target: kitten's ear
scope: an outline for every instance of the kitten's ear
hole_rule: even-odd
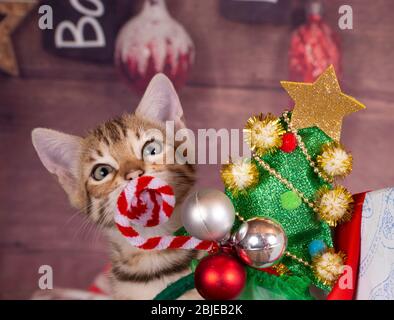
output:
[[[175,127],[184,127],[183,114],[183,110],[178,96],[170,80],[163,74],[159,73],[153,77],[146,90],[137,109],[136,108],[135,114],[139,116],[161,122],[165,122],[171,120],[175,121]]]
[[[60,183],[71,198],[78,189],[78,166],[80,159],[82,144],[82,138],[76,136],[65,134],[54,130],[39,128],[37,128],[32,131],[32,141],[40,159],[47,170],[58,177]]]

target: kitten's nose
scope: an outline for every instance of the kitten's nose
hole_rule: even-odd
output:
[[[126,180],[132,180],[141,176],[145,173],[144,172],[143,170],[134,170],[134,171],[127,173],[125,177]]]

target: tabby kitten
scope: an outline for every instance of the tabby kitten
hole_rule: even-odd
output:
[[[48,129],[38,128],[33,130],[32,135],[33,144],[43,164],[49,172],[55,175],[67,194],[72,205],[85,213],[105,230],[111,245],[111,258],[112,268],[111,277],[112,297],[116,299],[151,299],[169,284],[190,272],[189,264],[196,254],[192,251],[180,250],[146,251],[134,248],[123,238],[114,225],[114,215],[118,196],[129,181],[143,175],[150,175],[163,179],[173,187],[177,202],[174,212],[170,220],[162,225],[149,228],[134,227],[145,237],[171,234],[181,226],[179,211],[180,205],[195,181],[195,168],[190,164],[166,164],[164,156],[177,147],[164,139],[166,121],[174,121],[176,130],[184,127],[183,112],[179,99],[169,79],[160,73],[153,78],[134,114],[129,114],[102,124],[83,138]],[[182,296],[184,298],[199,298],[196,290]]]

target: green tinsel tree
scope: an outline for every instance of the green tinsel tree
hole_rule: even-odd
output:
[[[281,181],[266,170],[253,158],[252,162],[258,169],[257,184],[243,192],[239,192],[228,185],[226,193],[232,201],[237,212],[246,220],[256,217],[265,217],[270,218],[279,223],[285,231],[288,239],[287,251],[305,261],[312,261],[307,248],[313,239],[323,240],[328,247],[332,247],[333,243],[330,228],[327,223],[316,218],[315,212]],[[296,148],[291,152],[285,152],[279,149],[268,153],[260,158],[300,191],[309,199],[314,199],[319,190],[326,185],[329,189],[333,187],[318,176],[300,148]],[[317,280],[310,267],[296,261],[290,257],[284,256],[280,262],[286,266],[291,276],[286,274],[286,278],[273,276],[251,268],[248,271],[249,277],[266,288],[270,286],[276,294],[292,298],[309,298],[309,292],[306,288],[310,282],[326,291],[330,288]],[[303,129],[298,132],[307,149],[313,161],[320,154],[323,146],[333,141],[323,131],[316,127]],[[281,126],[287,130],[287,124],[281,119]],[[236,230],[242,222],[238,221],[235,225]],[[293,284],[299,284],[298,293]],[[292,281],[292,287],[285,284]]]
[[[233,231],[237,230],[242,222],[257,217],[268,218],[281,225],[288,239],[286,250],[282,257],[268,270],[261,270],[247,267],[248,282],[240,299],[313,299],[310,290],[311,284],[328,292],[344,270],[345,257],[339,252],[335,252],[331,228],[351,218],[353,198],[345,188],[333,184],[335,177],[343,177],[350,173],[352,166],[352,156],[346,152],[339,142],[343,116],[366,107],[359,102],[341,92],[333,67],[331,65],[313,84],[282,82],[283,86],[295,102],[294,111],[284,113],[279,119],[270,114],[256,116],[249,119],[245,128],[246,138],[252,150],[252,159],[239,159],[224,166],[221,173],[227,195],[231,200],[240,218],[235,223]],[[311,243],[320,243],[318,250],[311,250]],[[182,278],[175,286],[184,286],[187,281]]]

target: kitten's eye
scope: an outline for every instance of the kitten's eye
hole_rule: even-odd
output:
[[[142,150],[142,158],[144,159],[150,156],[153,156],[161,153],[163,148],[161,143],[157,141],[150,141],[146,143],[145,144]]]
[[[93,168],[91,176],[97,181],[101,181],[102,180],[108,175],[114,171],[114,169],[109,165],[98,165]]]

